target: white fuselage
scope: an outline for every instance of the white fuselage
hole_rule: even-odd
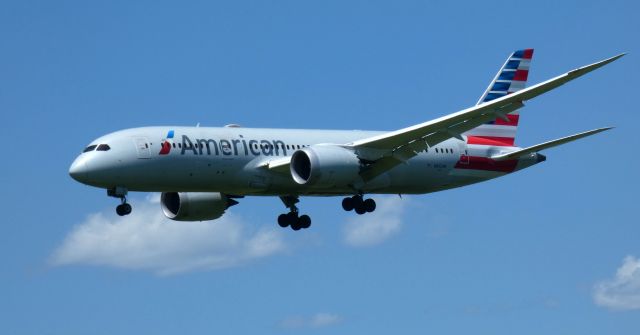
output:
[[[384,133],[375,131],[350,131],[295,129],[270,129],[231,127],[216,128],[202,127],[145,127],[124,130],[112,133],[94,140],[91,145],[108,144],[109,151],[90,151],[81,154],[72,165],[70,172],[74,178],[86,184],[107,189],[123,187],[131,191],[172,192],[218,192],[235,195],[346,195],[358,192],[388,194],[416,194],[433,192],[487,180],[533,165],[541,160],[539,155],[503,162],[494,162],[488,157],[517,150],[517,147],[471,145],[460,139],[452,138],[421,152],[416,156],[367,182],[358,191],[347,185],[319,186],[300,185],[293,180],[290,173],[270,171],[264,163],[268,161],[291,156],[295,151],[308,146],[323,144],[343,144]]]

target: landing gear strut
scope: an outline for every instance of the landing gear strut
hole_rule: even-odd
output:
[[[360,215],[364,214],[368,212],[373,212],[376,208],[376,204],[374,200],[370,198],[364,200],[362,195],[359,194],[354,196],[344,198],[342,202],[342,206],[345,211],[355,210],[356,213]]]
[[[128,215],[132,212],[132,207],[127,201],[126,196],[128,192],[126,188],[121,187],[117,187],[112,189],[107,190],[107,195],[113,197],[121,199],[121,204],[116,207],[116,212],[119,216],[123,216]]]
[[[278,216],[278,224],[284,228],[289,226],[295,231],[302,229],[310,228],[311,222],[311,218],[307,215],[299,215],[298,208],[294,205],[300,201],[297,196],[282,196],[281,199],[286,207],[290,209],[289,213],[282,214]]]

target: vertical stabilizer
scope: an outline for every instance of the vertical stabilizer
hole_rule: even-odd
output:
[[[533,49],[522,49],[512,53],[496,75],[486,90],[480,98],[477,105],[499,98],[511,93],[521,90],[525,87],[528,76],[530,64],[533,54]],[[501,118],[496,119],[471,130],[465,133],[469,144],[477,144],[507,146],[513,146],[514,144],[519,118],[519,113],[517,109],[507,115],[508,120]]]

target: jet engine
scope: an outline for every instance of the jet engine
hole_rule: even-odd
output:
[[[237,204],[238,202],[221,193],[189,192],[163,192],[161,195],[161,205],[163,213],[167,218],[178,221],[198,221],[213,220],[222,216],[227,208]]]
[[[324,187],[344,186],[354,182],[359,176],[361,165],[360,161],[354,152],[345,148],[334,145],[315,145],[294,152],[291,159],[290,168],[291,175],[295,182],[301,185]]]

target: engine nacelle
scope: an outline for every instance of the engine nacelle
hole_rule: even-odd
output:
[[[239,202],[229,198],[225,195],[220,193],[200,192],[163,192],[161,195],[161,205],[163,213],[167,218],[178,221],[198,221],[213,220],[222,216],[227,208]]]
[[[290,166],[291,175],[295,182],[301,185],[305,185],[323,187],[346,186],[358,179],[361,166],[360,161],[354,152],[342,147],[334,145],[315,145],[296,151],[292,156]]]

